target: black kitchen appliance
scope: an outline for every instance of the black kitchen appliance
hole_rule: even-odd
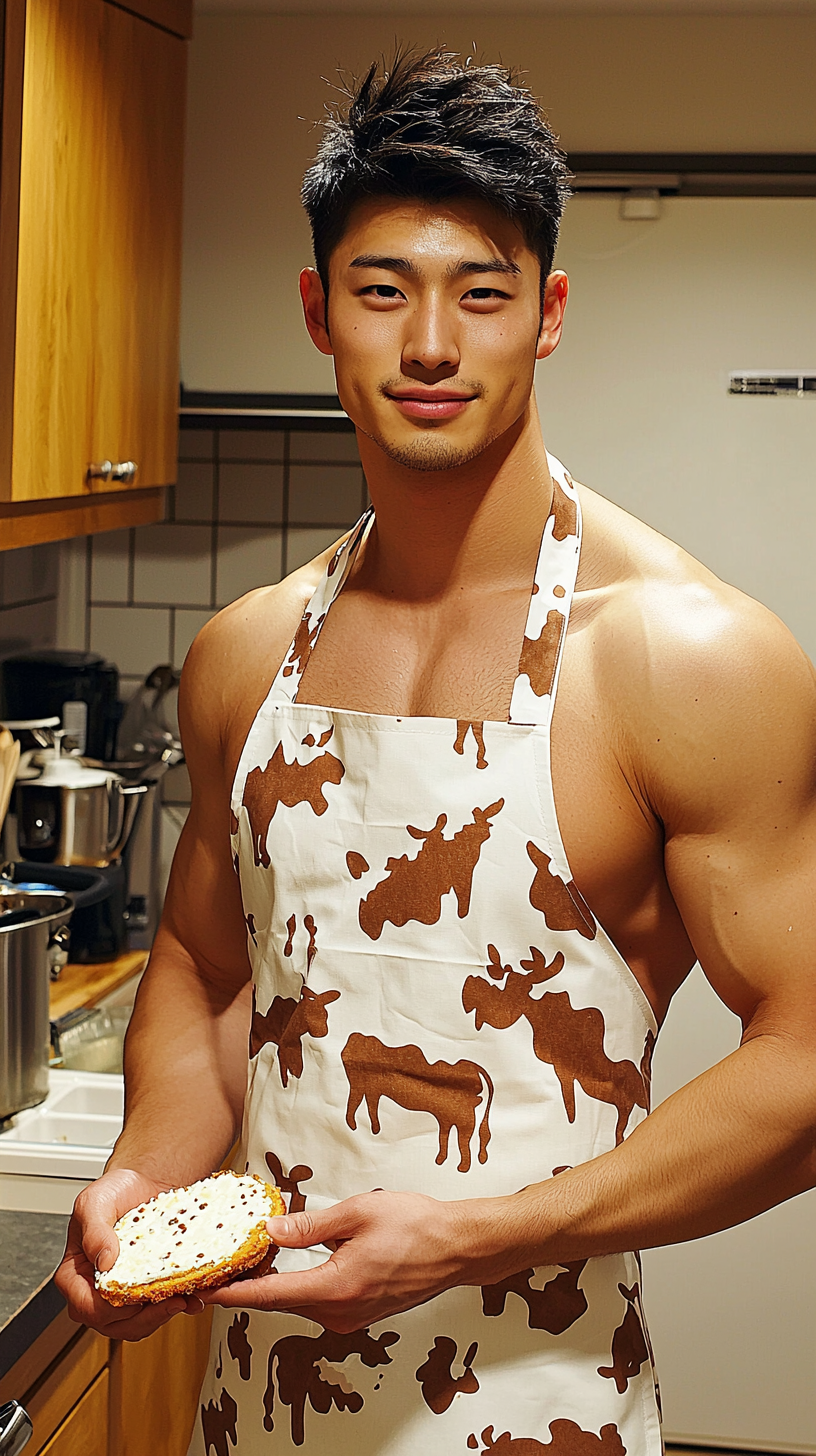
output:
[[[75,906],[70,927],[70,961],[76,963],[91,964],[115,960],[127,948],[126,895],[125,872],[121,862],[102,867],[69,866],[18,861],[5,865],[0,876],[0,885],[5,881],[21,886],[45,885],[53,887],[56,892],[69,895]]]
[[[118,700],[118,669],[96,653],[48,649],[19,654],[3,660],[0,681],[0,717],[1,721],[19,722],[58,717],[66,733],[75,743],[80,754],[107,763],[115,758],[117,728],[121,710]]]

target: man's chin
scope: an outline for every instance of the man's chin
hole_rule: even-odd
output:
[[[370,433],[370,437],[388,458],[405,468],[419,472],[435,473],[454,470],[465,465],[483,453],[493,441],[493,437],[466,444],[453,443],[442,434],[434,432],[417,436],[405,442],[396,442],[378,434]]]

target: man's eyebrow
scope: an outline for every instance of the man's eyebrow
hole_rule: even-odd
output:
[[[505,275],[519,275],[521,271],[519,265],[511,260],[499,258],[493,258],[483,261],[467,260],[451,265],[447,271],[447,276],[451,279],[479,274],[490,273]],[[351,260],[349,267],[358,269],[373,268],[410,275],[418,276],[421,270],[409,259],[384,255],[362,254]]]
[[[383,255],[363,254],[354,258],[348,265],[352,268],[377,268],[388,271],[409,274],[419,274],[419,269],[408,259]]]
[[[452,278],[484,273],[497,273],[505,275],[519,275],[521,271],[519,265],[511,260],[498,258],[482,261],[464,261],[456,265],[452,265],[448,272],[448,276]]]

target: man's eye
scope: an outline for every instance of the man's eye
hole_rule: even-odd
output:
[[[362,290],[364,295],[386,299],[395,299],[403,296],[400,290],[396,286],[381,284],[367,286]]]
[[[499,290],[488,288],[473,288],[463,296],[467,299],[481,301],[493,299],[506,299],[507,295]]]

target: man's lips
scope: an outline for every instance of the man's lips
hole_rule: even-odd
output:
[[[404,415],[415,419],[443,420],[455,417],[463,412],[466,407],[476,396],[472,394],[460,394],[442,391],[426,392],[420,390],[403,393],[386,391],[387,397],[393,401]]]

